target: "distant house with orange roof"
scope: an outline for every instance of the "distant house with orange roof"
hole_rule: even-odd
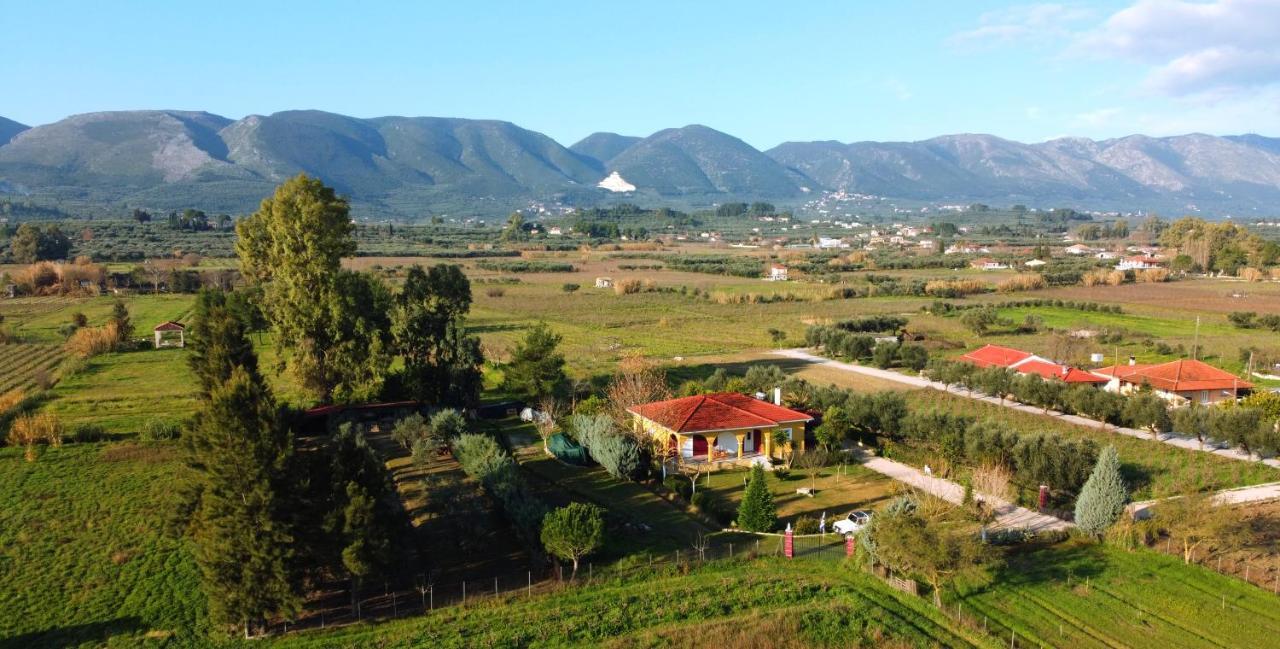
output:
[[[691,461],[712,461],[738,459],[751,456],[776,457],[787,451],[791,444],[774,441],[775,433],[792,440],[799,451],[804,449],[805,424],[813,419],[810,415],[767,401],[736,393],[715,393],[680,398],[638,405],[627,409],[632,415],[635,432],[648,434],[666,452]]]
[[[1029,352],[991,344],[960,356],[960,360],[973,364],[981,368],[992,367],[1000,367],[1024,374],[1035,374],[1047,379],[1057,379],[1069,383],[1100,385],[1106,383],[1106,379],[1094,375],[1086,371],[1040,357]]]
[[[1105,389],[1120,393],[1128,393],[1148,386],[1153,392],[1176,405],[1192,402],[1205,405],[1238,398],[1252,391],[1253,384],[1230,373],[1197,360],[1184,359],[1158,364],[1139,364],[1131,359],[1129,364],[1104,367],[1091,370],[1092,374],[1108,379]]]

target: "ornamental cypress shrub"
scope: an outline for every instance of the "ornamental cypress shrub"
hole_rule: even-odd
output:
[[[761,532],[767,532],[774,528],[777,522],[776,508],[766,482],[766,477],[762,466],[757,464],[752,467],[747,487],[739,507],[737,523],[740,528],[750,531]]]
[[[1108,446],[1102,451],[1092,472],[1076,501],[1075,521],[1081,530],[1095,537],[1100,537],[1119,517],[1123,511],[1128,494],[1120,472],[1120,462],[1114,446]]]

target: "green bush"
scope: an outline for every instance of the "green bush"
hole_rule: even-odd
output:
[[[815,534],[819,533],[819,521],[813,517],[805,515],[797,518],[792,528],[796,534]]]
[[[68,436],[69,440],[75,443],[88,443],[101,441],[107,438],[107,432],[102,426],[95,424],[85,423],[75,425]]]
[[[178,435],[179,431],[179,427],[171,421],[162,419],[151,419],[146,422],[139,433],[139,438],[143,441],[162,441],[175,439]]]
[[[678,495],[685,500],[690,500],[691,496],[692,488],[690,481],[680,476],[673,475],[667,477],[663,482],[663,486],[670,491]]]

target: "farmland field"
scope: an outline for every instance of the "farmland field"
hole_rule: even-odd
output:
[[[0,647],[138,645],[147,637],[160,641],[172,636],[178,645],[193,646],[194,634],[203,632],[204,603],[196,567],[184,543],[161,533],[178,465],[175,443],[119,443],[69,445],[44,451],[36,462],[24,462],[20,449],[0,448],[0,573]]]
[[[52,344],[26,343],[14,343],[0,346],[0,394],[15,389],[29,390],[52,381],[59,366],[66,357],[61,346]]]

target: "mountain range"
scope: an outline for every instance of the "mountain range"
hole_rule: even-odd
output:
[[[0,193],[163,209],[198,207],[209,211],[248,212],[281,180],[302,171],[317,176],[351,198],[359,213],[411,217],[443,213],[497,214],[535,202],[581,205],[615,202],[710,204],[732,199],[764,199],[790,206],[832,192],[872,195],[900,201],[1009,204],[1096,209],[1199,211],[1208,214],[1274,214],[1280,204],[1280,139],[1251,134],[1221,137],[1199,134],[1157,138],[1137,135],[1107,140],[1064,138],[1029,144],[978,134],[949,135],[917,142],[787,142],[763,152],[732,136],[702,125],[665,129],[644,138],[597,132],[566,148],[543,134],[501,121],[427,117],[358,118],[318,111],[288,111],[233,120],[206,112],[151,110],[88,113],[33,128],[0,117]]]

